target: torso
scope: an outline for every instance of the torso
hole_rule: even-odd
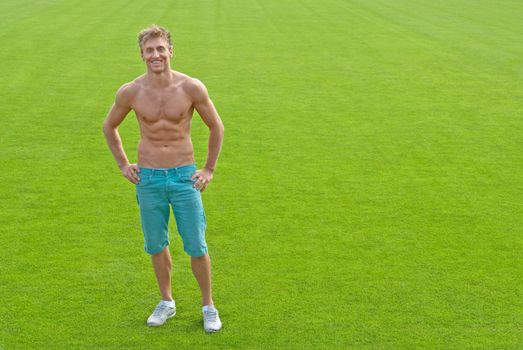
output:
[[[169,168],[194,163],[194,152],[190,134],[192,117],[194,109],[191,98],[184,89],[184,85],[190,78],[183,74],[174,71],[175,77],[174,83],[169,86],[161,88],[154,88],[147,85],[144,75],[131,82],[134,95],[132,107],[139,123],[141,137],[138,147],[138,166],[152,168]]]

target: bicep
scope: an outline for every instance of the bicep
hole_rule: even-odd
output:
[[[131,104],[130,100],[129,92],[127,88],[127,84],[121,87],[118,91],[116,95],[115,101],[112,106],[106,118],[104,125],[109,127],[116,128],[125,118],[131,109]]]
[[[193,103],[194,107],[206,125],[210,128],[217,124],[221,124],[221,120],[215,107],[208,94],[206,87],[198,80],[194,79],[195,84],[192,92],[193,98]]]
[[[200,101],[194,105],[196,110],[204,122],[209,128],[216,124],[221,122],[221,120],[216,109],[214,105],[208,96],[206,100]]]
[[[115,100],[115,102],[112,106],[106,118],[104,125],[115,128],[120,125],[130,111],[132,109],[128,106],[123,105],[119,105]]]

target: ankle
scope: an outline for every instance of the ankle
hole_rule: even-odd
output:
[[[213,311],[211,310],[216,310],[216,309],[214,305],[215,304],[208,304],[210,305],[206,305],[202,306],[202,312],[204,312],[204,313],[210,310]]]
[[[170,307],[175,307],[175,301],[173,300],[162,300],[161,303]]]

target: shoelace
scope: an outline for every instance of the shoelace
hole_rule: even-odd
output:
[[[162,314],[163,310],[167,308],[167,306],[163,304],[158,304],[153,313],[153,316],[159,317]]]
[[[218,314],[216,310],[208,310],[204,312],[205,318],[207,321],[212,322],[216,322]]]

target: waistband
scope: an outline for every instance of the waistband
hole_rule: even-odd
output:
[[[166,176],[172,174],[186,174],[190,172],[194,172],[196,169],[196,165],[197,164],[193,163],[189,164],[178,167],[170,168],[151,168],[139,167],[141,176],[142,175],[162,175]]]

